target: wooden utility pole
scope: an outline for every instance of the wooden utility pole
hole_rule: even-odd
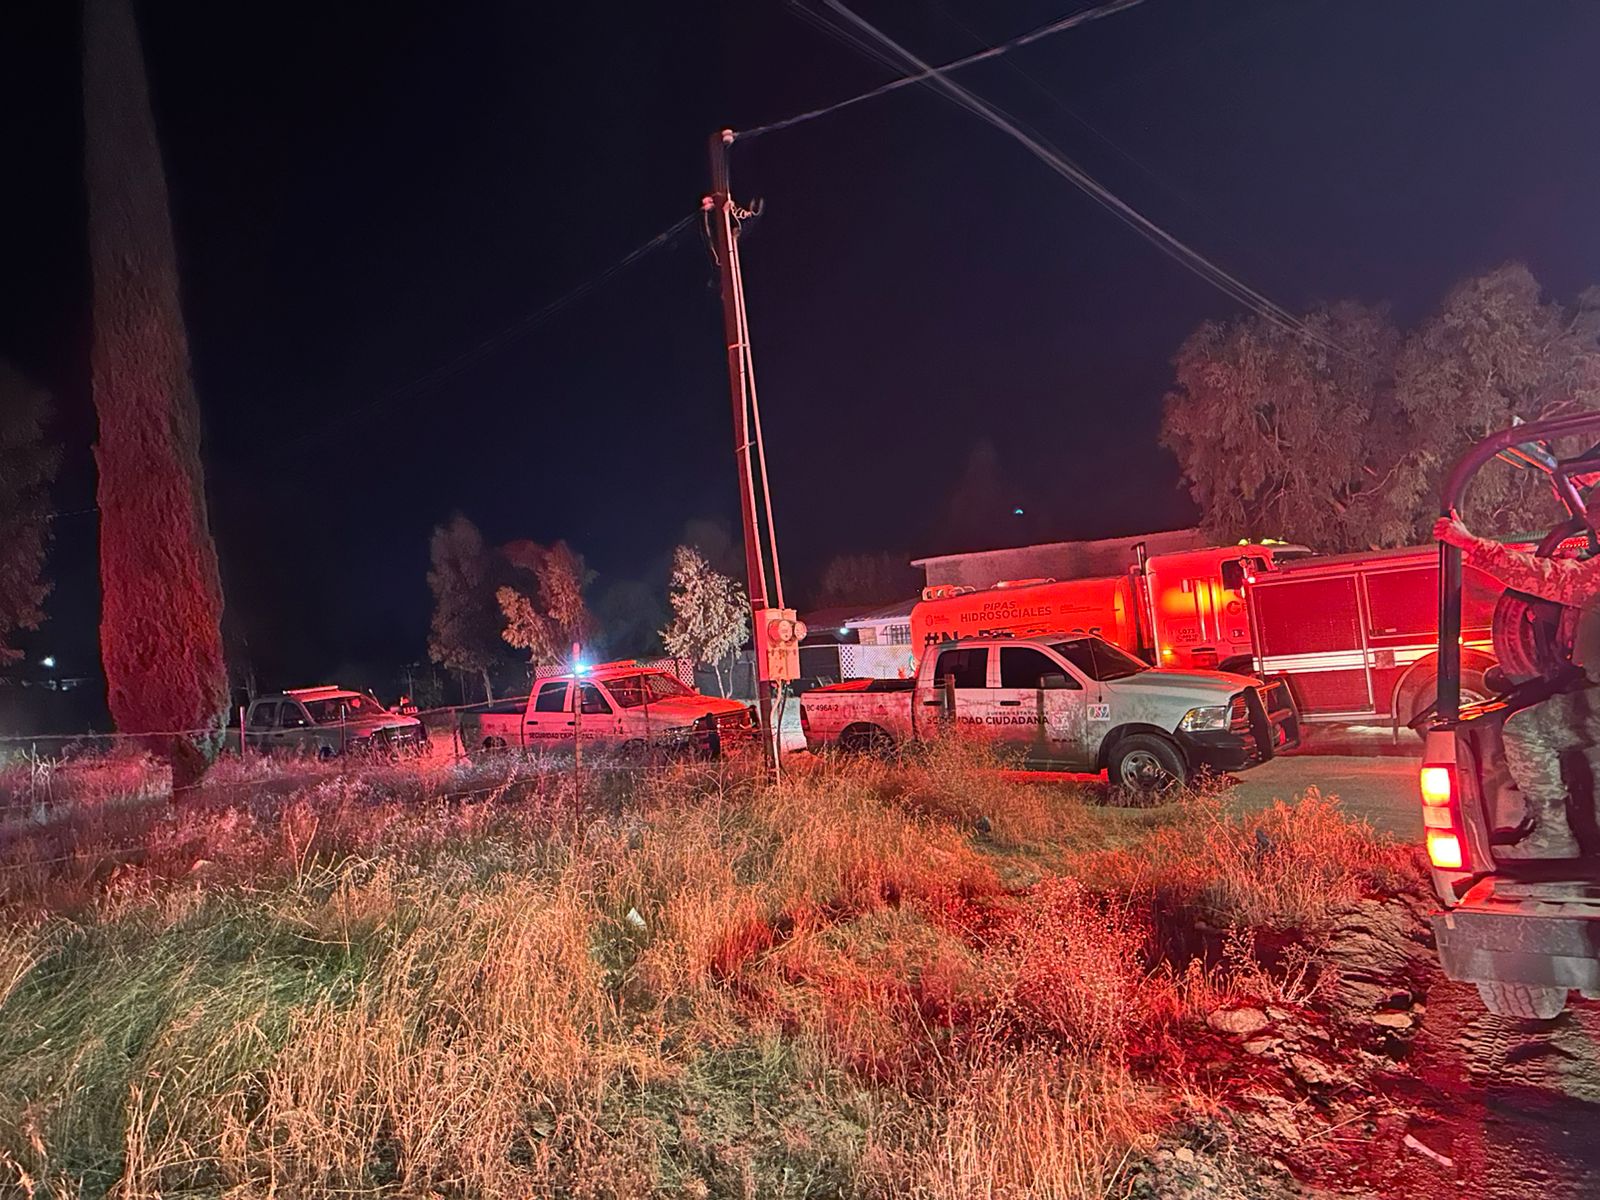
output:
[[[720,275],[726,347],[747,576],[747,593],[751,608],[758,724],[768,771],[775,774],[778,762],[777,731],[773,726],[775,689],[765,649],[764,617],[769,605],[766,545],[772,545],[772,578],[779,608],[782,604],[781,586],[767,503],[767,537],[763,539],[762,512],[764,496],[758,497],[752,452],[759,449],[759,416],[752,420],[754,397],[753,367],[738,256],[738,223],[741,215],[730,195],[728,151],[735,137],[730,129],[711,136],[709,147],[712,191],[702,202]],[[761,472],[764,494],[765,472],[763,460]]]

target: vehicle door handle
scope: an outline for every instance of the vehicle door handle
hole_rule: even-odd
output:
[[[1017,700],[1002,700],[997,703],[1001,706],[1020,706],[1023,701]]]
[[[941,700],[927,700],[922,702],[924,707],[942,707],[944,702]]]

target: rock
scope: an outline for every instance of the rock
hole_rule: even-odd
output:
[[[1341,1078],[1341,1073],[1308,1054],[1291,1054],[1288,1059],[1289,1065],[1294,1074],[1309,1085],[1322,1086],[1338,1082]]]
[[[1372,1015],[1371,1019],[1373,1023],[1386,1028],[1400,1029],[1410,1029],[1414,1024],[1414,1017],[1409,1012],[1383,1011]]]
[[[1267,1054],[1283,1045],[1283,1039],[1269,1036],[1250,1039],[1243,1044],[1242,1048],[1245,1053],[1258,1056]]]
[[[1187,1147],[1178,1147],[1174,1153],[1175,1158],[1179,1161],[1185,1163],[1194,1163],[1196,1160],[1196,1156],[1193,1150]]]
[[[1265,1010],[1266,1015],[1274,1021],[1281,1022],[1287,1020],[1290,1015],[1287,1011],[1268,1005]]]
[[[1207,1025],[1216,1032],[1237,1035],[1251,1035],[1269,1027],[1271,1023],[1265,1012],[1256,1008],[1244,1007],[1232,1009],[1219,1009],[1211,1013],[1207,1018]]]

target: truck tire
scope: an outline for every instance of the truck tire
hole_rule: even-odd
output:
[[[1112,785],[1139,793],[1160,793],[1183,787],[1188,782],[1189,768],[1180,749],[1168,739],[1155,734],[1138,733],[1126,736],[1117,742],[1111,752],[1108,764],[1108,776]]]
[[[1495,982],[1478,982],[1477,987],[1484,1006],[1494,1016],[1511,1019],[1549,1021],[1560,1015],[1566,1007],[1568,994],[1567,988]]]
[[[484,739],[481,748],[485,753],[497,753],[506,750],[506,743],[504,739],[496,736],[489,736]]]
[[[839,738],[840,749],[848,753],[882,756],[891,753],[894,749],[894,741],[886,731],[876,725],[864,724],[848,727],[842,731]]]

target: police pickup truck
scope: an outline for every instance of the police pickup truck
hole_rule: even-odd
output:
[[[1018,638],[979,638],[938,643],[924,651],[915,680],[857,680],[809,691],[800,697],[802,725],[810,747],[835,746],[850,750],[884,750],[952,728],[1022,754],[1028,766],[1085,773],[1107,770],[1113,783],[1143,792],[1187,783],[1200,770],[1235,771],[1249,768],[1299,744],[1299,719],[1287,686],[1219,672],[1155,669],[1097,636],[1076,634]]]
[[[512,705],[479,706],[460,713],[461,742],[469,754],[494,753],[517,748],[556,751],[573,748],[581,737],[582,745],[616,749],[629,755],[656,749],[716,755],[729,743],[754,736],[752,711],[742,702],[699,694],[668,672],[625,659],[539,680],[529,697]]]

